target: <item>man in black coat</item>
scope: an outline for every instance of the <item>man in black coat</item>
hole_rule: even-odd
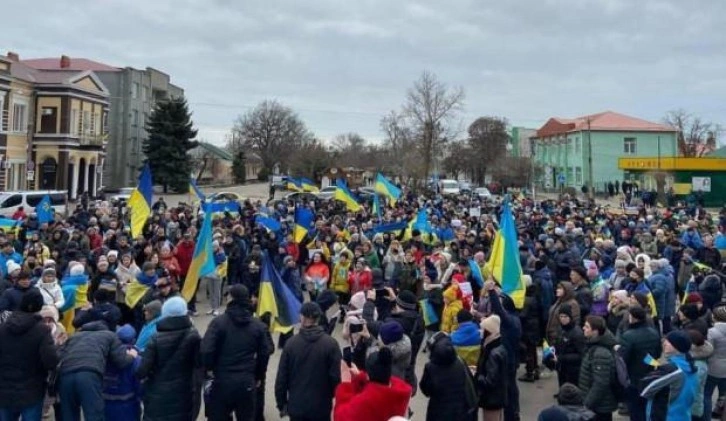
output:
[[[267,328],[262,322],[252,316],[252,307],[248,289],[242,285],[235,285],[230,290],[231,301],[228,305],[224,315],[215,318],[210,324],[202,341],[201,354],[205,369],[214,373],[214,382],[207,411],[210,421],[227,420],[233,411],[238,421],[254,420],[256,387],[260,385],[265,376],[268,361],[272,350],[267,339]]]
[[[25,271],[21,271],[14,285],[3,292],[2,296],[0,296],[0,311],[16,311],[19,307],[23,297],[27,292],[34,288],[32,287],[30,274]]]
[[[280,411],[280,418],[289,414],[291,421],[319,421],[330,420],[335,389],[341,380],[340,364],[342,357],[337,341],[325,333],[317,324],[322,312],[318,304],[310,302],[303,304],[301,311],[301,330],[287,342],[281,356],[275,386],[275,391],[277,407]]]
[[[48,372],[57,366],[59,359],[49,329],[43,322],[38,313],[43,305],[43,298],[39,290],[34,289],[23,295],[18,311],[13,312],[6,322],[0,326],[0,419],[40,419],[42,415],[43,400]]]
[[[59,378],[59,395],[62,402],[62,419],[73,420],[80,419],[81,408],[85,420],[104,420],[104,399],[102,395],[103,376],[109,360],[119,368],[124,368],[129,365],[138,354],[136,350],[132,349],[127,351],[114,332],[110,331],[106,323],[102,321],[94,321],[82,326],[80,330],[72,335],[61,350],[61,360]]]

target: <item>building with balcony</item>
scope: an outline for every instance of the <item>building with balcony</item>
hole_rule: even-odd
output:
[[[2,115],[0,128],[0,188],[7,190],[67,190],[71,199],[86,191],[94,195],[102,183],[102,174],[100,170],[103,166],[105,141],[107,132],[108,90],[94,72],[69,70],[57,71],[43,71],[28,66],[21,62],[17,54],[10,53],[0,60],[0,108]],[[2,80],[10,83],[3,86]]]
[[[143,70],[127,67],[116,67],[83,58],[73,58],[66,56],[59,58],[46,58],[23,60],[24,64],[35,69],[48,72],[77,71],[93,71],[109,91],[108,137],[106,158],[103,170],[106,186],[118,188],[134,186],[144,159],[142,145],[147,136],[145,124],[156,102],[166,100],[173,97],[182,97],[184,93],[183,89],[171,83],[170,76],[158,70],[148,67]]]
[[[677,130],[672,127],[609,111],[570,119],[553,117],[548,120],[531,139],[535,164],[540,169],[537,182],[543,188],[575,187],[579,190],[583,186],[591,186],[598,192],[605,191],[608,182],[623,181],[626,175],[618,165],[619,158],[629,158],[677,155]],[[642,186],[647,189],[653,186]]]

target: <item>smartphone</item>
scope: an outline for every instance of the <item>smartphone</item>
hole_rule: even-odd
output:
[[[351,334],[363,332],[363,324],[350,324],[349,327],[349,331]]]
[[[352,350],[350,346],[347,346],[343,348],[342,353],[342,358],[345,363],[350,367],[352,366]]]
[[[388,294],[387,290],[383,289],[376,289],[375,291],[376,295],[376,299],[379,299],[387,296]]]

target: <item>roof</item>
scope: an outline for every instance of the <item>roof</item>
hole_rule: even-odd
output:
[[[21,60],[21,63],[37,70],[78,71],[113,72],[121,71],[122,69],[88,59],[82,58],[70,58],[70,66],[61,69],[61,57],[55,57],[53,58],[44,58]]]
[[[233,155],[226,150],[206,142],[198,142],[198,147],[203,149],[208,152],[220,159],[231,161],[233,160]]]
[[[627,131],[650,132],[673,132],[677,131],[674,127],[641,119],[610,111],[607,111],[599,113],[570,119],[556,117],[550,118],[541,128],[537,130],[536,137],[545,137],[554,135],[587,130],[592,131]]]
[[[100,80],[95,73],[89,70],[85,71],[70,70],[56,71],[48,71],[38,70],[30,67],[21,62],[13,61],[10,68],[12,77],[39,85],[64,85],[78,89],[83,89],[73,85],[80,80],[86,77],[90,77],[99,88],[102,93],[108,95],[108,90],[104,84]]]

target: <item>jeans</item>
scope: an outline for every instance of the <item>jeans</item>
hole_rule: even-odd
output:
[[[65,373],[60,375],[59,396],[62,403],[61,407],[62,415],[64,421],[81,421],[81,409],[83,412],[83,417],[84,421],[101,421],[105,420],[104,401],[102,394],[102,376],[97,373],[89,371],[77,371],[79,372]]]
[[[704,390],[704,418],[710,419],[710,415],[713,410],[713,394],[717,387],[719,397],[726,394],[726,378],[719,378],[708,375]]]
[[[35,404],[20,408],[0,408],[0,421],[16,421],[19,419],[22,421],[40,421],[42,418],[43,401],[41,400]]]
[[[210,306],[212,310],[216,310],[221,307],[222,291],[222,279],[215,274],[204,277],[207,281],[207,291],[209,295],[210,299]]]
[[[626,400],[626,405],[629,412],[629,416],[631,421],[647,421],[645,416],[646,410],[647,400],[641,397],[639,392],[636,388],[632,386],[628,386],[625,392]]]

